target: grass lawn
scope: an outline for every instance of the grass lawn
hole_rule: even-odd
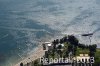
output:
[[[100,49],[98,47],[95,54],[95,56],[100,57]]]

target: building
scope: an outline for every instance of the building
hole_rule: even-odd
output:
[[[52,43],[50,42],[45,42],[41,45],[43,45],[43,50],[47,50],[45,51],[52,49]]]

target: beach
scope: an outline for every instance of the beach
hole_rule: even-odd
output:
[[[42,57],[45,53],[45,52],[42,47],[42,45],[39,45],[38,47],[33,54],[32,54],[26,58],[20,61],[16,64],[12,66],[20,66],[20,63],[23,63],[24,65],[33,61],[37,59]]]

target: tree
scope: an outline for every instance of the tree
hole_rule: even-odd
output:
[[[61,58],[62,55],[61,50],[62,49],[62,45],[60,45],[62,44],[58,45],[57,49],[59,50],[57,50]]]
[[[63,41],[65,42],[69,41],[67,39],[67,36],[65,36],[64,38],[63,36]]]
[[[80,44],[79,42],[78,47],[79,47],[83,49],[87,48],[88,47],[84,44]]]
[[[76,46],[78,46],[79,42],[77,38],[75,36],[71,35],[69,36],[68,37],[68,41],[72,44]]]
[[[68,52],[74,51],[73,50],[73,45],[72,44],[68,44]]]
[[[61,44],[64,42],[63,39],[60,39],[59,42]]]
[[[21,61],[20,66],[24,66],[22,62]]]
[[[52,43],[53,45],[53,50],[52,48],[53,55],[53,59],[55,54],[56,48],[56,41],[55,39]]]
[[[97,45],[95,44],[93,45],[89,45],[89,49],[90,53],[89,52],[90,56],[95,56],[96,49]]]
[[[59,43],[59,39],[57,39],[55,41],[57,45]]]
[[[55,39],[52,43],[53,45],[53,49],[57,48],[56,47],[56,41]]]
[[[35,60],[33,64],[35,65],[33,66],[41,66],[39,63],[38,59],[36,60]]]
[[[32,66],[34,66],[34,62],[32,60],[31,65]]]

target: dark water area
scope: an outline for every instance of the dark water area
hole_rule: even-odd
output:
[[[27,53],[36,47],[37,47],[37,43],[39,42],[34,39],[39,39],[45,36],[46,35],[51,35],[46,32],[47,31],[51,32],[53,33],[55,31],[49,28],[48,29],[48,25],[41,25],[37,24],[39,23],[38,21],[27,18],[27,16],[30,16],[29,13],[34,14],[33,12],[29,11],[28,12],[30,5],[29,7],[28,2],[32,1],[31,0],[29,1],[25,0],[27,1],[23,0],[0,0],[0,66],[12,66],[10,65],[18,61],[19,60],[21,60],[19,56],[19,55],[23,56],[27,56]],[[42,29],[47,30],[45,31],[37,31],[36,32],[33,30],[40,30]]]

